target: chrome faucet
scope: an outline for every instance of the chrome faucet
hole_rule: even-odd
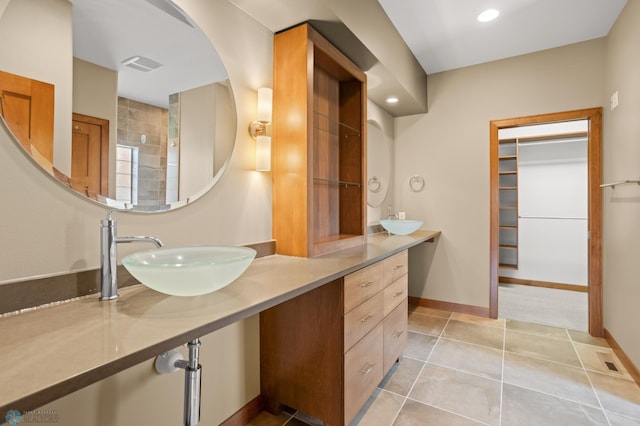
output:
[[[147,242],[155,244],[158,248],[162,247],[162,242],[156,238],[147,236],[117,237],[117,224],[113,216],[113,211],[109,210],[106,220],[101,220],[101,255],[100,299],[101,301],[118,299],[117,270],[117,243]]]
[[[387,219],[389,220],[397,219],[398,217],[398,215],[392,213],[392,206],[390,203],[388,206],[388,214]]]

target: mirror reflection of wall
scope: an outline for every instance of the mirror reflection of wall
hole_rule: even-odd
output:
[[[394,200],[393,181],[393,151],[394,119],[390,114],[370,101],[367,106],[368,112],[367,140],[367,222],[369,226],[378,224],[380,219],[386,218],[388,204],[393,204]]]

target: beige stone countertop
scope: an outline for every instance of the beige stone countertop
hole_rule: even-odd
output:
[[[255,314],[398,252],[437,237],[440,231],[417,231],[407,236],[390,236],[385,233],[370,235],[366,245],[314,258],[304,258],[276,255],[256,259],[242,276],[225,288],[203,296],[191,297],[168,296],[140,285],[120,289],[117,301],[100,302],[95,294],[71,301],[38,308],[0,318],[0,414],[10,409],[31,410],[183,344]]]

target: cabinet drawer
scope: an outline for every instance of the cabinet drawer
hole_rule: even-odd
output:
[[[383,266],[384,286],[388,285],[394,282],[399,278],[407,274],[408,272],[408,250],[403,251],[382,261]]]
[[[383,283],[382,279],[383,273],[383,266],[381,262],[375,264],[359,270],[344,277],[344,313],[347,313],[357,306],[377,293],[383,288]]]
[[[403,276],[388,286],[384,290],[384,316],[386,316],[397,306],[402,302],[407,300],[408,293],[408,275]]]
[[[345,425],[350,423],[353,418],[381,381],[383,377],[383,330],[382,323],[380,323],[356,345],[345,354],[344,365],[344,395]]]
[[[354,309],[344,316],[344,351],[346,352],[356,343],[379,323],[383,318],[383,293],[380,292]]]
[[[383,320],[383,335],[384,349],[383,374],[387,373],[394,363],[402,354],[406,347],[407,343],[408,304],[406,298]]]

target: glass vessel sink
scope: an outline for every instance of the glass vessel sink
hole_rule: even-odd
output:
[[[407,235],[412,233],[417,230],[422,226],[423,222],[418,220],[408,220],[384,219],[379,221],[384,229],[393,234],[402,235]]]
[[[192,246],[184,247],[151,249],[130,254],[122,259],[122,263],[129,272],[143,284],[155,290],[166,294],[180,296],[194,296],[206,294],[220,289],[226,286],[243,274],[256,256],[256,251],[246,247],[224,246]]]

